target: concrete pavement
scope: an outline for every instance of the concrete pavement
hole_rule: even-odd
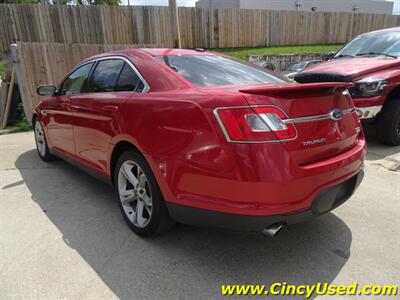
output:
[[[183,226],[179,226],[163,236],[152,239],[142,239],[133,234],[124,223],[117,206],[112,189],[62,161],[43,163],[36,154],[32,132],[0,136],[0,299],[221,299],[220,284],[270,284],[277,281],[285,281],[292,284],[310,284],[318,282],[330,282],[336,284],[399,284],[400,273],[400,147],[385,147],[376,142],[373,136],[368,138],[369,148],[364,181],[352,199],[331,213],[310,222],[287,228],[274,239],[255,234],[245,234]],[[325,296],[317,299],[336,298]]]

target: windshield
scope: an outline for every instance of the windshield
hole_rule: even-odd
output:
[[[345,56],[351,56],[374,55],[379,55],[379,54],[398,57],[400,56],[400,32],[387,32],[373,35],[362,36],[356,38],[348,44],[341,50],[335,55],[335,58]]]
[[[307,64],[307,62],[301,62],[299,63],[295,63],[290,65],[283,70],[285,71],[299,71],[305,68]]]
[[[187,80],[194,85],[199,86],[228,85],[237,85],[262,83],[285,82],[285,81],[269,73],[262,68],[242,62],[218,56],[210,55],[178,55],[174,56],[161,56],[156,58],[177,72]]]

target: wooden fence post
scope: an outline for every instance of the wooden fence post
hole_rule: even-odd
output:
[[[174,42],[174,47],[177,48],[182,48],[181,43],[180,30],[179,17],[178,10],[176,2],[176,0],[169,0],[169,1],[170,21],[173,34]]]
[[[2,81],[0,78],[0,126],[1,130],[3,128],[2,123],[3,125],[3,119],[5,115],[6,103],[8,92],[8,84],[6,81]]]
[[[17,46],[16,44],[11,44],[10,47],[11,55],[13,63],[13,67],[18,85],[20,96],[22,102],[25,115],[26,119],[29,124],[31,124],[32,113],[32,109],[33,109],[30,104],[31,103],[27,97],[26,90],[26,83],[21,69]]]
[[[13,89],[15,81],[15,67],[13,66],[11,78],[9,85],[7,96],[5,100],[5,107],[4,114],[3,116],[1,129],[4,129],[7,125],[7,124],[9,117],[11,106],[13,91]]]

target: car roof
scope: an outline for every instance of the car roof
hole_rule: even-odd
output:
[[[319,62],[323,60],[314,59],[316,60],[303,60],[296,62],[294,62],[291,64],[304,63]]]
[[[127,58],[133,63],[135,67],[150,86],[152,91],[159,91],[188,88],[193,86],[185,79],[163,63],[154,58],[155,56],[164,55],[172,55],[185,54],[190,55],[199,54],[203,54],[208,52],[192,50],[174,49],[153,48],[155,49],[133,48],[125,49],[102,53],[88,58],[82,61],[78,66],[90,61],[109,57],[120,56]],[[207,55],[213,55],[209,51]]]
[[[359,35],[362,36],[374,35],[376,34],[388,32],[400,32],[400,27],[392,27],[390,28],[382,29],[369,32],[361,34]]]
[[[165,48],[129,48],[125,49],[106,52],[102,53],[88,58],[83,61],[86,61],[104,57],[116,55],[120,55],[129,57],[133,55],[147,54],[153,57],[157,56],[180,55],[215,55],[215,54],[202,49],[194,50],[187,49]]]
[[[181,55],[206,55],[206,54],[210,55],[211,53],[199,48],[194,50],[186,49],[165,48],[142,48],[141,50],[153,56],[160,56]]]

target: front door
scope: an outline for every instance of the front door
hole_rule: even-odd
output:
[[[80,94],[87,79],[93,63],[89,63],[75,69],[64,81],[61,85],[57,94],[49,104],[46,111],[41,113],[46,115],[48,119],[47,130],[47,135],[49,146],[62,154],[72,157],[75,155],[75,150],[73,130],[73,118],[70,101],[71,101],[71,96]]]

